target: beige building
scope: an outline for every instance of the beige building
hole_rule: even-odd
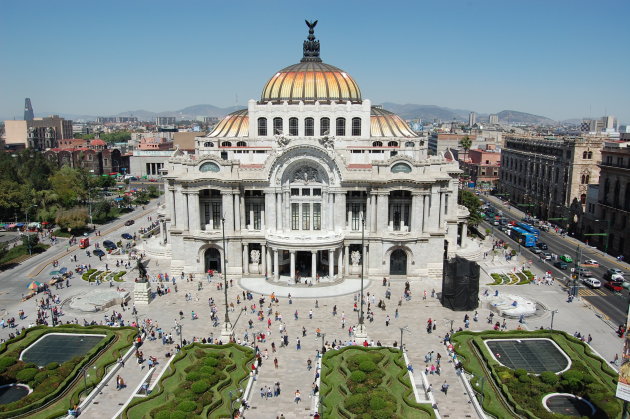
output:
[[[623,255],[628,261],[630,257],[630,230],[628,221],[630,214],[630,141],[606,141],[601,152],[601,158],[599,182],[599,187],[592,191],[597,193],[596,202],[590,204],[582,223],[582,234],[608,234],[608,236],[584,236],[592,244],[614,256]]]
[[[63,119],[57,115],[53,115],[49,117],[35,118],[31,121],[19,120],[9,120],[5,121],[6,136],[5,141],[7,145],[16,144],[23,144],[28,148],[39,150],[54,148],[58,146],[60,140],[72,138],[73,134],[72,121]]]
[[[579,138],[525,137],[507,137],[502,151],[499,184],[499,192],[508,195],[509,200],[525,211],[542,219],[557,218],[565,218],[574,232],[585,209],[588,185],[599,183],[599,164],[601,156],[602,137],[587,136]],[[561,219],[557,224],[564,224]]]

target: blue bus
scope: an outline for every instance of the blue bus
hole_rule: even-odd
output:
[[[540,231],[531,225],[526,223],[520,222],[516,224],[518,225],[517,226],[530,233],[536,236],[536,238],[539,238],[540,234]]]
[[[531,247],[535,246],[537,241],[537,237],[533,234],[519,227],[513,227],[510,232],[510,237],[519,243],[523,246],[527,247]]]

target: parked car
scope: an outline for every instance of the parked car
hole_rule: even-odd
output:
[[[551,260],[552,258],[552,256],[550,252],[542,252],[543,258],[546,260]]]
[[[601,282],[595,278],[591,277],[585,277],[587,278],[583,278],[582,281],[585,285],[591,288],[600,288],[601,286]]]
[[[594,267],[599,267],[599,262],[595,261],[597,260],[590,259],[586,259],[583,264],[584,265],[586,265]]]
[[[536,247],[532,247],[530,248],[531,252],[532,252],[537,255],[542,253],[542,250],[540,248]]]
[[[621,292],[623,289],[622,284],[624,283],[621,281],[607,281],[604,286],[609,289],[615,292]]]
[[[611,268],[607,270],[607,271],[604,275],[604,279],[609,280],[614,280],[625,281],[625,279],[623,273],[624,272],[619,269],[615,268]]]
[[[92,253],[96,256],[99,257],[105,256],[105,252],[103,250],[99,249],[94,249]]]
[[[593,275],[592,271],[588,270],[588,269],[583,267],[579,267],[578,269],[577,267],[577,271],[581,277],[592,277]]]
[[[567,263],[573,263],[573,259],[568,255],[566,254],[562,254],[559,259]]]
[[[134,237],[130,234],[128,233],[124,233],[120,236],[124,239],[128,240],[132,240],[133,238]]]
[[[566,262],[562,261],[559,260],[554,263],[554,266],[558,268],[563,270],[567,270],[568,269],[568,265]]]
[[[618,268],[609,268],[607,272],[608,273],[613,274],[624,275],[624,271]]]
[[[126,225],[124,226],[129,226],[134,224],[136,222],[132,219],[129,219],[131,220],[127,220],[124,224]]]
[[[115,250],[117,247],[114,242],[113,242],[109,240],[105,240],[103,243],[103,247],[104,247],[109,250]]]
[[[548,248],[547,244],[543,242],[539,242],[538,244],[537,242],[537,246],[541,249],[544,250],[548,250]]]

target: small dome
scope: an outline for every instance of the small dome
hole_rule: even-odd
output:
[[[395,114],[379,107],[371,107],[371,137],[398,137],[415,138],[417,136],[402,118]]]
[[[262,92],[261,103],[287,101],[291,103],[304,102],[313,102],[317,101],[324,102],[336,101],[345,102],[361,102],[361,93],[357,84],[351,76],[339,68],[320,62],[305,61],[285,68],[277,72],[266,84]]]
[[[247,108],[229,114],[223,118],[211,132],[206,137],[247,137],[249,133],[249,121]]]

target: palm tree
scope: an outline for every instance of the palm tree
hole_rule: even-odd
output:
[[[471,138],[467,135],[466,136],[462,138],[459,142],[460,147],[464,150],[465,154],[464,161],[465,163],[467,159],[468,150],[472,147],[472,142]]]

